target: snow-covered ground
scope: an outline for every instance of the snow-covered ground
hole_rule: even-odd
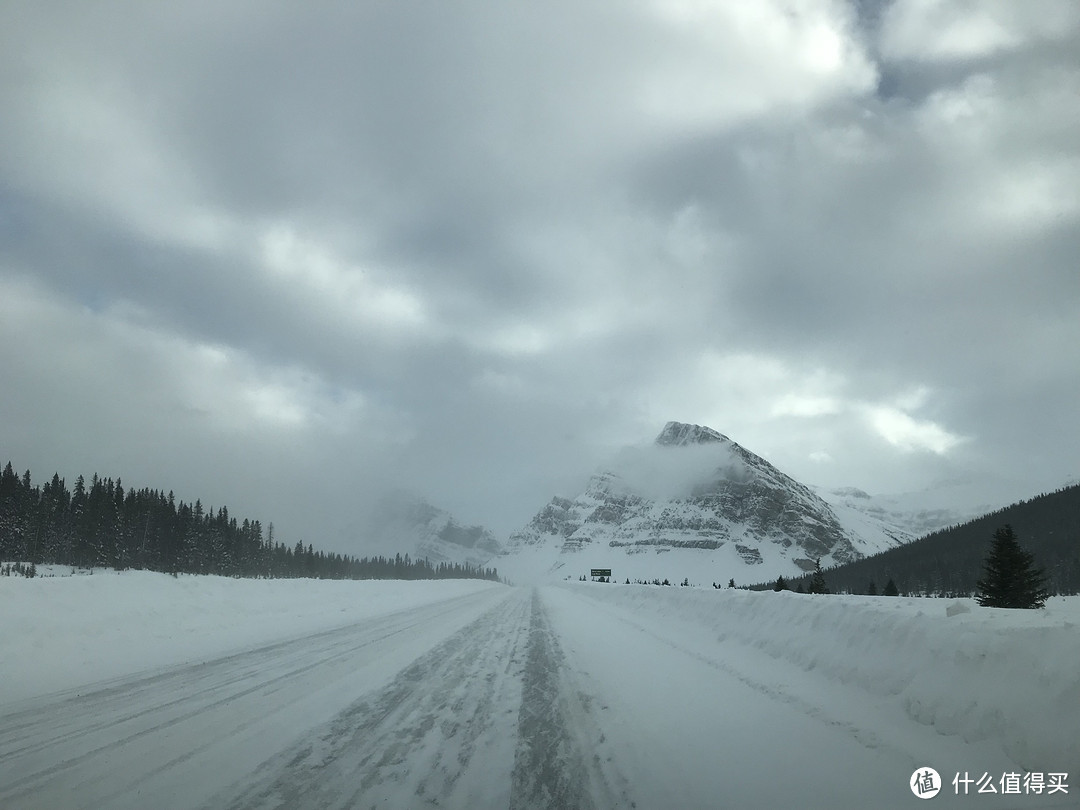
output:
[[[577,585],[574,593],[596,609],[578,609],[565,626],[595,652],[601,632],[589,626],[608,627],[612,616],[672,650],[669,659],[698,658],[749,688],[851,737],[868,750],[881,752],[884,763],[906,757],[946,773],[1019,771],[1080,773],[1080,597],[1055,597],[1040,611],[1000,610],[979,607],[973,600],[803,595],[788,593],[589,584]],[[671,660],[652,662],[653,682],[671,690]],[[826,747],[827,754],[838,771],[851,768]],[[892,806],[882,795],[871,806]],[[752,746],[751,736],[740,731],[739,738]],[[773,752],[795,744],[790,738]],[[636,634],[624,634],[629,644]]]
[[[206,660],[279,641],[360,622],[370,618],[500,586],[473,580],[402,581],[316,581],[304,579],[257,580],[185,575],[174,577],[152,572],[97,569],[70,577],[71,567],[41,566],[35,579],[0,576],[0,706],[33,696],[174,665]]]
[[[945,600],[754,593],[734,590],[569,583],[522,589],[472,581],[405,582],[254,581],[95,572],[94,576],[0,580],[0,808],[314,808],[355,807],[667,808],[740,807],[898,808],[919,805],[907,783],[916,768],[934,767],[946,780],[936,806],[1054,808],[1078,806],[1080,768],[1080,598],[1054,598],[1044,611],[999,611]],[[1001,795],[1003,776],[1067,774],[1068,791]],[[952,795],[957,774],[992,778],[999,794]]]

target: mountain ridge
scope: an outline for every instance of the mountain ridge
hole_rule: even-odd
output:
[[[583,492],[573,498],[553,497],[523,528],[508,537],[500,567],[515,557],[530,557],[553,573],[570,564],[602,559],[628,570],[645,570],[662,554],[664,568],[693,569],[699,575],[703,566],[713,569],[723,579],[748,572],[797,574],[810,569],[819,558],[825,564],[842,564],[911,539],[864,516],[861,531],[845,525],[830,505],[815,492],[717,430],[692,423],[668,422],[650,446],[627,448],[590,478]]]

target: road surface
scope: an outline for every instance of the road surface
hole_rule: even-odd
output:
[[[98,684],[0,709],[0,808],[290,808],[596,808],[909,808],[923,805],[907,786],[912,772],[930,762],[950,778],[954,771],[1003,772],[1015,768],[993,744],[970,745],[913,722],[906,713],[738,644],[714,637],[702,628],[671,624],[591,599],[587,587],[489,589],[353,625],[219,658]],[[928,806],[1067,808],[1069,796],[953,796],[950,784]]]

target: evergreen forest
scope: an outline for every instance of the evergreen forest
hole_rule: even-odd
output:
[[[434,565],[425,559],[414,560],[407,556],[361,558],[318,550],[299,541],[292,546],[275,540],[272,522],[265,530],[259,520],[233,518],[226,507],[205,509],[199,499],[190,504],[155,489],[124,488],[120,480],[93,475],[88,485],[81,474],[70,491],[58,474],[39,486],[34,484],[29,470],[18,476],[9,460],[0,476],[0,560],[27,563],[19,571],[32,571],[29,565],[53,564],[83,568],[141,569],[161,572],[271,578],[303,577],[329,579],[399,579],[474,578],[498,580],[497,569],[445,563]]]
[[[914,541],[869,557],[826,570],[824,575],[831,592],[862,594],[880,590],[890,581],[904,595],[972,596],[976,591],[997,531],[1008,524],[1014,532],[1019,547],[1031,557],[1032,564],[1045,575],[1045,588],[1050,595],[1080,594],[1080,485],[1074,485],[1013,504],[957,526],[931,533]],[[812,575],[788,579],[787,585],[794,591],[801,585],[808,590]],[[754,586],[759,589],[775,587],[772,582]]]

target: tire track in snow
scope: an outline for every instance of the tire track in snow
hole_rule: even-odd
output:
[[[275,717],[295,715],[295,702],[332,684],[348,683],[357,662],[378,654],[378,650],[406,642],[423,629],[492,598],[482,592],[380,616],[367,621],[272,644],[201,663],[169,668],[160,673],[122,678],[23,702],[16,711],[0,716],[0,807],[145,807],[149,797],[163,797],[163,786],[183,783],[188,769],[200,772],[212,747],[225,769],[250,757],[244,751],[254,735],[279,735],[288,731]],[[199,803],[183,795],[169,795],[164,805],[178,807]]]
[[[95,711],[101,711],[106,719],[80,724],[29,744],[20,744],[18,735],[25,729],[33,728],[35,712],[23,712],[7,725],[0,741],[0,756],[33,754],[84,738],[97,738],[103,732],[152,715],[155,724],[88,751],[41,774],[45,776],[114,746],[127,743],[177,724],[195,716],[284,681],[295,679],[331,663],[349,658],[363,648],[409,631],[420,623],[415,621],[359,641],[335,646],[316,658],[306,657],[289,670],[268,678],[257,678],[255,668],[241,670],[227,678],[216,680],[195,706],[188,695],[126,711],[127,703],[139,704],[141,693],[172,689],[173,684],[188,684],[208,673],[215,675],[234,660],[249,660],[251,655],[273,658],[279,651],[287,651],[292,642],[269,645],[249,653],[243,653],[203,663],[181,667],[163,675],[147,677],[137,683],[105,688],[83,696],[80,692],[66,701],[73,710],[89,701],[96,702]],[[347,634],[339,629],[310,636],[314,640],[332,641]],[[180,712],[164,720],[160,717],[176,707]],[[108,710],[113,701],[122,709],[118,714]],[[207,694],[221,695],[211,702],[203,702]]]
[[[251,810],[258,808],[327,809],[377,806],[463,808],[506,806],[511,762],[505,741],[512,738],[517,710],[521,654],[526,638],[529,602],[520,591],[408,666],[385,688],[354,703],[328,723],[308,733],[299,743],[262,764],[250,780],[218,796],[206,807]]]
[[[127,676],[23,701],[22,708],[2,716],[0,731],[0,762],[11,756],[33,754],[86,738],[101,739],[102,733],[149,716],[158,728],[209,708],[204,704],[191,711],[193,684],[197,684],[200,702],[210,695],[222,695],[218,703],[225,703],[276,683],[298,678],[325,665],[351,658],[359,650],[422,626],[430,613],[450,611],[455,605],[475,601],[475,594],[467,594],[433,606],[424,605],[351,624],[272,643],[206,661],[169,667],[160,672]],[[40,729],[42,712],[51,709],[59,718],[47,735],[34,735]],[[168,700],[142,701],[144,695],[155,697],[163,692],[177,695]],[[174,707],[183,712],[169,720],[160,719]],[[110,745],[125,742],[140,735],[110,739]],[[265,675],[269,661],[274,663],[272,678]]]
[[[518,742],[511,785],[510,810],[605,810],[622,807],[637,807],[627,794],[628,781],[609,764],[601,762],[589,743],[603,744],[604,738],[591,718],[592,697],[578,690],[566,668],[565,658],[550,624],[538,590],[533,591],[528,650],[523,678],[521,708],[519,713]],[[622,785],[621,791],[613,790],[612,783]]]

